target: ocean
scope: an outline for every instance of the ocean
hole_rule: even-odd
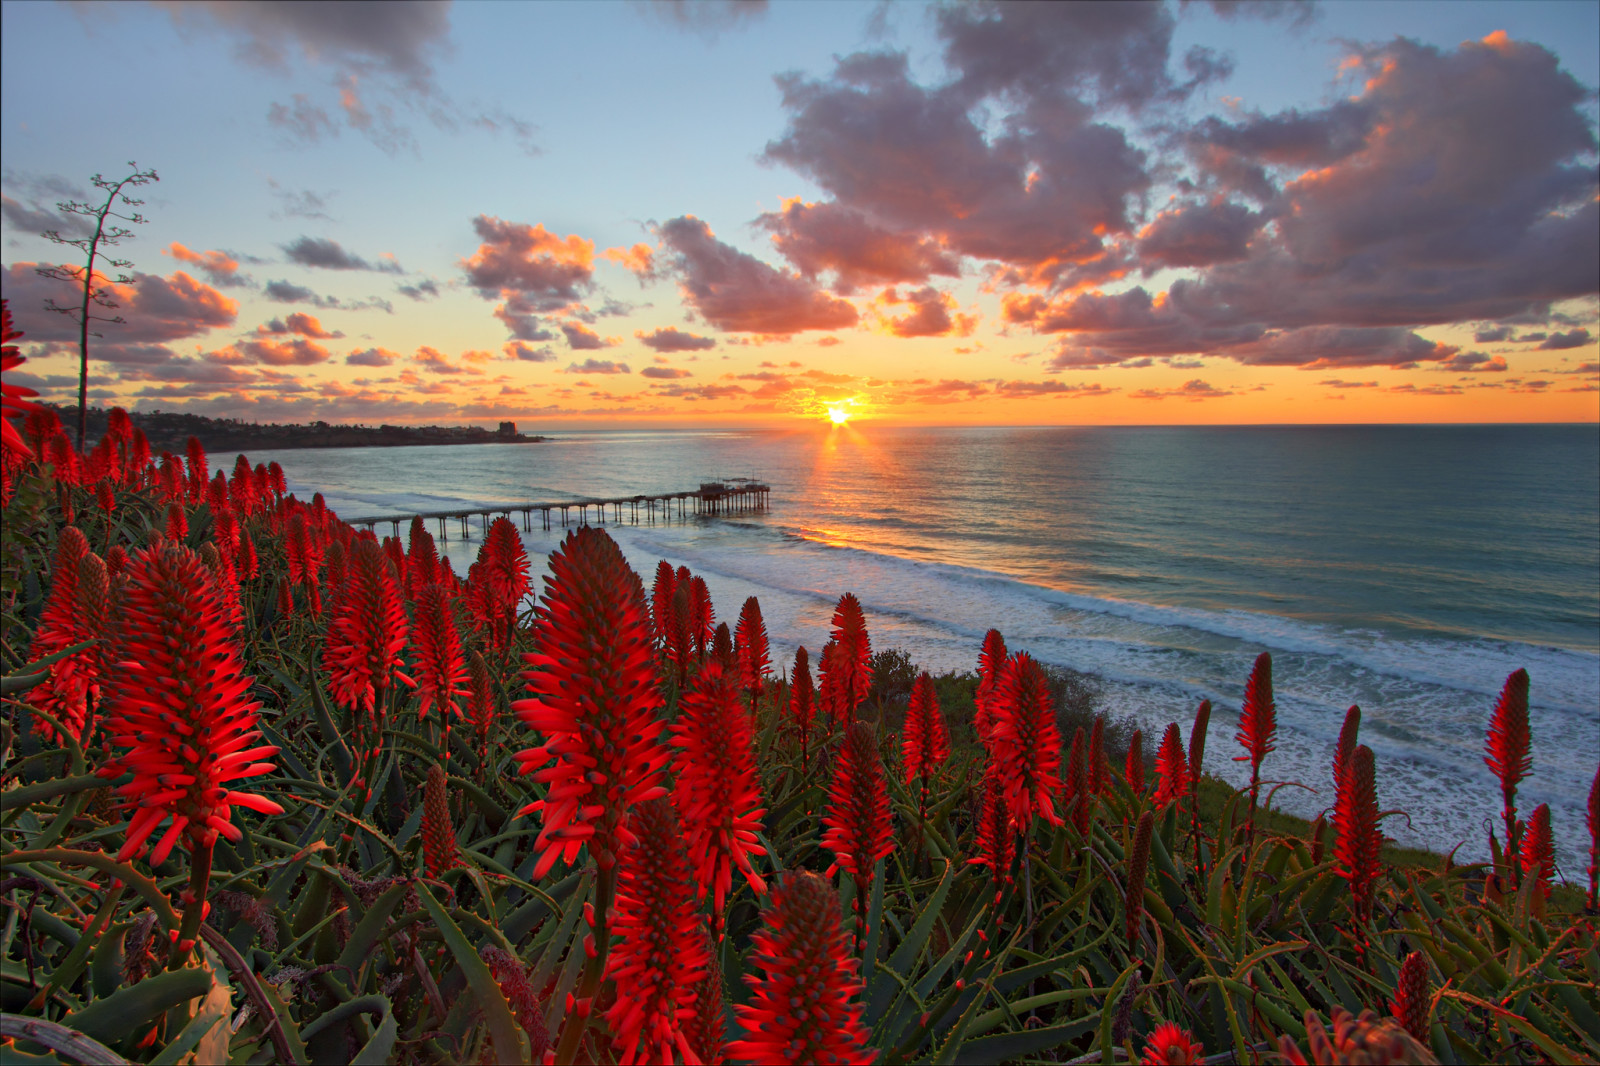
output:
[[[777,665],[789,665],[797,645],[819,652],[837,596],[851,590],[865,607],[874,649],[900,647],[929,671],[974,670],[984,631],[998,627],[1010,648],[1099,678],[1107,713],[1134,718],[1152,751],[1168,721],[1188,727],[1200,699],[1214,701],[1205,769],[1240,784],[1249,778],[1233,735],[1243,688],[1257,654],[1272,652],[1279,735],[1262,777],[1309,786],[1279,790],[1274,804],[1308,818],[1331,804],[1330,757],[1347,706],[1362,706],[1362,740],[1375,751],[1380,807],[1406,811],[1383,824],[1394,839],[1482,860],[1499,813],[1499,786],[1482,760],[1488,718],[1507,674],[1521,666],[1531,673],[1532,772],[1517,793],[1521,812],[1550,804],[1562,876],[1580,881],[1587,863],[1586,801],[1600,755],[1600,430],[1593,426],[1413,426],[1162,428],[898,428],[868,424],[789,431],[560,431],[541,444],[260,452],[252,460],[277,459],[302,499],[317,491],[344,517],[686,490],[719,478],[756,477],[772,485],[771,508],[762,513],[606,526],[647,585],[660,558],[705,576],[720,620],[734,621],[746,596],[759,596]],[[537,575],[565,533],[557,516],[554,531],[523,533]],[[463,543],[454,522],[443,548],[464,575],[482,536]]]

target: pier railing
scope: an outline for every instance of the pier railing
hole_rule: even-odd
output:
[[[763,482],[742,478],[702,482],[696,490],[617,497],[491,505],[448,510],[347,518],[346,523],[374,530],[380,523],[390,523],[397,537],[402,523],[408,524],[416,516],[427,522],[437,521],[440,541],[448,541],[448,525],[452,520],[458,523],[460,539],[471,540],[473,518],[479,519],[480,533],[485,534],[494,517],[521,515],[523,531],[533,531],[534,515],[538,515],[544,530],[554,529],[556,511],[563,526],[570,525],[575,513],[578,525],[588,525],[590,508],[594,509],[598,524],[606,524],[608,508],[613,522],[656,523],[659,510],[662,522],[700,515],[724,515],[764,511],[769,509],[771,486]]]

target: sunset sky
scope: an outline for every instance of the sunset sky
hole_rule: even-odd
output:
[[[516,419],[520,428],[785,424],[844,401],[859,418],[921,424],[1587,421],[1600,420],[1600,230],[1596,146],[1600,5],[1588,2],[1055,4],[679,3],[7,3],[3,5],[4,286],[30,362],[8,379],[65,402],[76,395],[76,327],[41,303],[72,300],[71,286],[37,276],[36,266],[72,261],[37,233],[78,234],[55,202],[91,198],[90,175],[123,176],[131,159],[162,178],[141,190],[147,222],[116,253],[133,261],[119,314],[92,348],[91,401],[266,421],[446,423]]]

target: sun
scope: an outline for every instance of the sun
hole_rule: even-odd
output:
[[[843,425],[849,420],[851,412],[846,408],[838,405],[830,405],[827,409],[827,415],[831,422],[836,425]]]

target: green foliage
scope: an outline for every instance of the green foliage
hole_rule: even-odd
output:
[[[392,692],[377,784],[365,806],[351,785],[348,716],[328,699],[320,656],[324,622],[302,610],[283,620],[274,607],[285,564],[282,537],[256,528],[262,575],[243,584],[242,644],[279,769],[251,786],[286,810],[271,818],[235,809],[243,839],[217,846],[202,957],[168,970],[168,931],[177,929],[189,860],[181,848],[160,866],[114,860],[126,827],[108,780],[92,777],[98,743],[81,752],[39,745],[28,727],[27,691],[7,695],[1,748],[0,998],[5,1010],[93,1036],[135,1062],[176,1062],[222,1043],[230,1063],[537,1061],[544,1039],[484,960],[495,948],[519,964],[553,1042],[585,962],[585,907],[596,899],[594,866],[586,860],[531,883],[538,817],[517,815],[544,787],[515,773],[514,751],[539,743],[508,712],[527,635],[497,665],[502,712],[482,761],[470,729],[458,721],[447,739],[407,689]],[[880,1062],[1121,1061],[1142,1056],[1145,1036],[1162,1020],[1188,1028],[1209,1054],[1250,1060],[1285,1036],[1305,1047],[1307,1011],[1326,1019],[1336,1007],[1387,1014],[1402,958],[1419,949],[1429,958],[1429,1048],[1442,1062],[1581,1061],[1600,1058],[1600,955],[1574,893],[1499,890],[1484,865],[1449,866],[1437,856],[1389,851],[1371,923],[1358,927],[1328,846],[1315,850],[1304,822],[1267,809],[1247,834],[1248,804],[1219,780],[1202,781],[1198,850],[1187,809],[1156,811],[1146,881],[1126,884],[1133,829],[1152,801],[1121,783],[1127,724],[1106,723],[1115,781],[1094,803],[1091,832],[1035,826],[1026,867],[999,885],[972,859],[983,752],[971,734],[975,677],[950,673],[934,679],[955,751],[930,785],[925,822],[900,770],[896,705],[916,671],[906,654],[892,649],[874,656],[874,694],[898,841],[871,884],[862,954],[864,1020]],[[768,859],[763,870],[828,868],[820,827],[839,730],[814,739],[804,768],[775,685],[755,712]],[[61,520],[55,497],[22,481],[4,517],[6,673],[22,670]],[[421,856],[421,798],[427,769],[447,750],[452,823],[467,866],[427,880]],[[736,878],[719,955],[727,999],[743,1002],[751,933],[760,928],[762,901]],[[1051,677],[1064,736],[1091,725],[1103,699],[1090,677],[1060,670]],[[158,525],[155,503],[131,492],[109,535],[132,550]],[[613,1061],[603,1019],[592,1016],[579,1054],[591,1062]],[[95,508],[75,489],[92,545],[106,543]],[[24,1039],[6,1050],[22,1062],[47,1050]],[[1144,913],[1129,939],[1126,901],[1136,892]],[[855,886],[843,877],[841,905],[849,915]]]

